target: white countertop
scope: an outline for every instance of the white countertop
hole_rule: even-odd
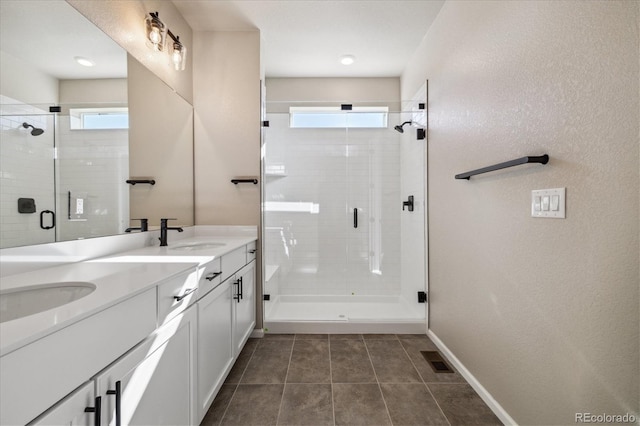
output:
[[[224,255],[257,239],[257,227],[229,227],[196,227],[198,231],[185,230],[186,235],[182,236],[170,230],[168,247],[151,246],[130,250],[91,260],[29,271],[3,277],[0,283],[0,290],[4,290],[41,284],[76,281],[89,282],[96,285],[96,290],[84,297],[53,309],[5,322],[0,324],[0,357],[21,347],[144,291],[167,279],[183,273],[195,272],[196,268]],[[211,247],[188,250],[177,249],[180,245],[211,242],[225,244],[219,247]]]
[[[201,266],[221,256],[256,240],[256,237],[250,236],[204,236],[200,236],[190,237],[177,240],[169,240],[169,244],[165,247],[155,246],[146,247],[128,251],[90,261],[93,263],[116,262],[123,263],[127,262],[164,263],[173,263],[190,262],[197,263]],[[216,243],[225,244],[219,247],[188,250],[181,250],[180,246],[195,243]]]
[[[84,297],[61,306],[31,315],[5,322],[0,324],[0,357],[19,348],[144,291],[167,279],[183,273],[195,272],[197,262],[191,262],[185,257],[182,263],[117,263],[83,262],[42,269],[1,278],[0,290],[4,290],[41,284],[75,281],[89,282],[96,285],[96,290]]]

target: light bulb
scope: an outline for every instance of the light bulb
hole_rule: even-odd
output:
[[[172,54],[172,59],[176,70],[179,70],[181,66],[182,60],[182,56],[180,51],[176,50],[174,50]]]
[[[159,28],[155,27],[152,27],[149,37],[150,41],[156,46],[161,42],[162,38]]]

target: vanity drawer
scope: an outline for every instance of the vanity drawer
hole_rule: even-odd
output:
[[[153,288],[84,319],[23,347],[0,358],[0,424],[8,425],[26,424],[86,381],[91,376],[105,367],[148,336],[156,327],[156,289]]]
[[[197,270],[194,266],[193,272],[181,274],[164,282],[158,286],[157,298],[158,316],[157,323],[158,327],[175,317],[196,301],[198,289]]]
[[[232,275],[246,264],[246,247],[244,246],[222,256],[221,261],[221,267],[223,273],[221,277],[221,281],[225,280]]]
[[[257,242],[255,241],[246,245],[246,262],[247,264],[256,259],[257,247]]]
[[[198,299],[202,298],[221,283],[221,277],[222,273],[221,266],[221,259],[217,258],[200,268],[198,274],[199,274]]]

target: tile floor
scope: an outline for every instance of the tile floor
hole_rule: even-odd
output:
[[[201,425],[367,425],[501,425],[499,420],[458,373],[435,373],[419,351],[438,349],[426,336],[416,335],[373,334],[330,335],[324,334],[281,334],[248,341]]]

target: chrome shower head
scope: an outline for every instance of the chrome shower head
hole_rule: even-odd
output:
[[[38,136],[44,133],[44,130],[39,128],[34,127],[34,126],[24,122],[23,125],[24,128],[29,129],[27,128],[32,128],[31,133],[31,135],[36,136]]]
[[[400,125],[398,125],[394,126],[394,129],[400,133],[404,133],[404,131],[403,127],[407,124],[411,124],[413,122],[409,121],[405,121],[407,122],[404,122]]]

